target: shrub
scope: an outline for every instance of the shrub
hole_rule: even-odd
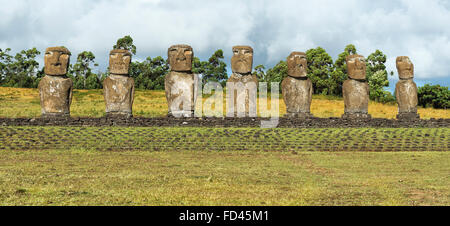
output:
[[[450,107],[450,92],[448,88],[449,87],[445,87],[438,85],[434,85],[426,84],[423,86],[418,88],[418,99],[419,105],[423,106],[424,107],[430,107],[437,108],[446,109]]]

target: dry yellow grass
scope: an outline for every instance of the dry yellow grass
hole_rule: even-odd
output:
[[[39,94],[37,89],[0,87],[0,117],[39,117],[41,113],[40,109]],[[75,90],[71,108],[71,116],[76,117],[99,117],[105,115],[105,106],[103,98],[102,90]],[[165,97],[164,91],[158,91],[144,90],[135,92],[135,101],[133,107],[133,115],[140,117],[152,117],[165,116],[167,113],[167,103]],[[344,104],[342,99],[336,98],[329,98],[324,96],[314,95],[311,107],[311,113],[317,117],[340,117],[344,112]],[[397,106],[394,104],[383,104],[375,102],[369,102],[369,113],[376,118],[395,118],[397,111]],[[427,108],[418,107],[418,111],[422,119],[437,118],[450,118],[450,110]],[[280,116],[286,113],[286,107],[282,99],[280,99]],[[264,98],[259,101],[264,101]]]

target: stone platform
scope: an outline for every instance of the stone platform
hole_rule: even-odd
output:
[[[0,118],[0,126],[91,126],[95,127],[112,126],[143,127],[237,127],[261,127],[261,121],[270,121],[270,118],[252,118],[248,117],[244,118],[196,118],[154,117],[150,118],[140,117],[102,117],[98,118],[80,117],[56,117],[52,118],[47,117],[43,118]],[[450,127],[450,118],[442,119],[431,119],[427,120],[415,118],[408,120],[402,120],[378,118],[303,118],[281,117],[278,121],[277,127],[282,128],[343,128],[366,127],[395,128],[405,128],[426,127],[430,128],[445,127]],[[275,124],[272,120],[271,124]]]

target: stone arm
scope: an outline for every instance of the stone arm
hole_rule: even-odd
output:
[[[103,81],[103,85],[102,83],[103,87],[103,94],[105,105],[107,106],[106,90],[106,84],[108,77],[106,77]]]
[[[135,85],[134,78],[131,77],[131,108],[134,102],[135,89]]]
[[[71,83],[68,93],[69,91],[69,96],[68,94],[69,98],[69,106],[70,106],[72,102],[73,92],[73,83],[71,80],[72,85]]]
[[[416,83],[412,81],[412,84],[414,89],[413,98],[414,98],[413,100],[414,106],[416,106],[417,108],[418,104],[418,89]]]
[[[43,82],[42,79],[44,78],[42,78],[39,83],[38,85],[39,95],[41,108],[43,105],[43,100],[41,88]]]
[[[310,104],[312,100],[313,90],[314,92],[313,87],[312,81],[308,79],[309,81],[310,88],[309,92],[310,90],[309,95],[309,102]]]
[[[398,103],[400,99],[399,94],[399,90],[398,89],[399,83],[397,83],[395,89],[395,91],[394,92],[397,103]]]

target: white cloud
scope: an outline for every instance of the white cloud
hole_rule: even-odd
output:
[[[195,55],[205,60],[217,49],[224,49],[227,64],[231,58],[231,46],[241,44],[254,46],[255,54],[255,65],[264,64],[269,67],[284,59],[292,51],[302,51],[319,46],[324,47],[334,59],[350,43],[355,44],[360,54],[367,56],[378,48],[388,56],[387,69],[395,72],[395,56],[409,55],[415,65],[416,77],[421,79],[444,78],[450,77],[450,28],[447,24],[450,19],[450,8],[448,2],[435,0],[361,1],[357,0],[337,1],[332,0],[306,1],[249,1],[227,0],[220,1],[198,0],[181,0],[177,1],[147,0],[110,1],[102,0],[45,0],[41,1],[27,0],[0,0],[2,20],[0,22],[0,48],[11,47],[15,52],[35,46],[42,51],[49,46],[63,45],[68,47],[74,56],[83,50],[93,51],[101,67],[106,68],[108,53],[117,39],[126,35],[132,36],[138,49],[137,59],[144,59],[148,56],[154,57],[159,55],[166,57],[167,48],[171,45],[181,43],[190,44],[194,49]]]

